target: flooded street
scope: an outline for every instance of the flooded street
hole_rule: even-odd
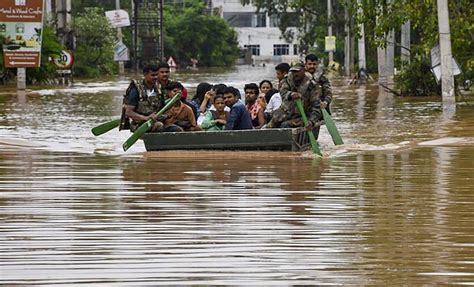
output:
[[[3,89],[0,93],[0,285],[72,285],[91,284],[97,286],[216,285],[340,285],[373,286],[396,285],[474,285],[474,111],[472,95],[460,98],[454,112],[443,111],[440,98],[399,98],[378,89],[376,84],[360,87],[347,86],[347,80],[333,79],[333,117],[346,144],[335,148],[326,129],[322,128],[319,140],[324,156],[321,160],[306,153],[231,152],[179,153],[146,152],[141,140],[125,153],[121,145],[131,134],[115,130],[96,138],[89,132],[92,127],[119,116],[123,93],[128,84],[128,79],[107,82],[77,82],[71,88],[41,89],[18,95]],[[203,73],[182,72],[175,75],[193,94],[198,82],[225,83],[242,89],[245,83],[275,78],[273,67],[240,67],[225,73],[214,71]]]

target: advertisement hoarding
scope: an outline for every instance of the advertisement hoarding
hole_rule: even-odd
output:
[[[0,0],[0,34],[5,38],[5,42],[3,46],[4,58],[4,65],[9,68],[30,67],[40,67],[42,35],[43,28],[44,0]]]

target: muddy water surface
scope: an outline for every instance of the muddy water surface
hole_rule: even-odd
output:
[[[354,88],[346,85],[346,81],[334,79],[335,100],[332,113],[346,144],[335,148],[323,127],[319,141],[326,156],[322,159],[312,158],[310,154],[274,153],[146,153],[142,143],[138,142],[126,153],[121,152],[121,144],[130,135],[125,132],[112,131],[100,137],[90,135],[90,127],[118,116],[122,94],[128,79],[106,82],[78,82],[71,88],[41,89],[21,95],[4,92],[0,94],[0,285],[58,284],[65,285],[123,286],[208,284],[254,285],[258,284],[279,285],[313,284],[392,285],[474,284],[474,112],[473,106],[459,99],[455,112],[445,112],[438,98],[396,98],[379,90],[376,85]],[[227,72],[183,73],[175,75],[191,90],[201,81],[229,83],[239,88],[251,80],[259,81],[273,76],[272,68],[241,68]]]

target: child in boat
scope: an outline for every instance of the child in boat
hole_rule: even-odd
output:
[[[165,115],[164,125],[159,131],[175,132],[182,131],[197,131],[202,129],[197,125],[193,110],[190,106],[186,104],[179,100],[173,104],[173,105]],[[182,91],[179,82],[174,82],[166,86],[167,94],[167,98],[171,98],[176,94]]]
[[[198,131],[202,129],[197,125],[196,120],[194,116],[193,110],[187,105],[180,101],[176,101],[167,113],[167,117],[165,121],[165,127],[174,126],[179,126],[182,130],[187,131]]]
[[[201,125],[201,128],[208,131],[220,131],[224,129],[226,123],[229,116],[229,112],[225,110],[225,106],[223,96],[224,95],[218,94],[214,97],[214,104],[215,110],[208,110],[205,115],[204,119]]]

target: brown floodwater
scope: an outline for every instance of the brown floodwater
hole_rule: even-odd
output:
[[[458,99],[455,108],[444,109],[439,98],[398,98],[381,90],[374,84],[358,87],[348,86],[345,79],[334,79],[333,117],[346,144],[335,148],[324,127],[319,140],[325,157],[313,158],[310,153],[226,152],[146,152],[142,142],[138,142],[125,154],[120,146],[131,134],[115,130],[96,138],[89,131],[99,123],[118,117],[121,105],[121,96],[128,83],[126,78],[109,81],[77,82],[72,87],[38,88],[23,94],[17,94],[7,89],[0,90],[0,285],[67,285],[120,286],[191,285],[402,285],[407,286],[474,285],[474,111],[472,94]],[[174,75],[192,91],[199,82],[226,83],[242,88],[245,83],[273,77],[273,67],[240,67],[228,71],[182,72]]]

